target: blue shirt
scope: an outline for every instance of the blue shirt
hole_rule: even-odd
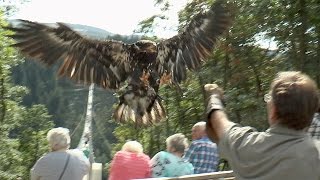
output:
[[[185,154],[184,159],[190,162],[194,167],[194,172],[195,174],[206,173],[215,172],[217,168],[219,157],[218,159],[217,145],[208,139],[208,137],[203,137],[203,138],[196,140],[192,141],[191,145],[190,146],[187,150]]]
[[[152,177],[176,177],[184,175],[189,175],[194,173],[194,169],[191,163],[190,163],[179,157],[167,152],[163,151],[161,151],[154,156],[151,161],[152,175]]]
[[[307,132],[308,132],[308,133],[313,139],[320,140],[320,113],[315,113],[314,117],[313,118],[312,122]]]

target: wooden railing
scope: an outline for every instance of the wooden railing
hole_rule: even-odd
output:
[[[146,180],[235,180],[235,178],[233,172],[234,171],[219,171],[221,172],[207,173],[200,174],[188,175],[178,177],[170,178],[155,178],[143,179]]]

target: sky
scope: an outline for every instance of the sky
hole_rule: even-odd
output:
[[[25,19],[33,21],[49,23],[60,22],[87,25],[104,29],[112,33],[124,35],[132,35],[135,28],[136,29],[139,22],[145,19],[161,12],[159,7],[154,7],[154,0],[85,0],[28,0],[30,1],[19,6],[19,12],[12,18],[17,19]],[[169,0],[173,5],[168,14],[170,18],[169,20],[159,26],[155,31],[155,35],[162,38],[170,37],[176,34],[175,30],[178,24],[178,11],[183,8],[187,1],[188,0]],[[166,26],[167,30],[163,30]]]
[[[104,29],[115,34],[128,35],[132,35],[134,30],[138,27],[139,22],[145,19],[161,12],[160,7],[156,7],[154,4],[154,0],[80,0],[28,0],[30,1],[18,6],[19,10],[12,18],[17,19],[25,19],[33,21],[48,23],[62,22],[69,23],[87,25]],[[168,38],[177,34],[178,18],[178,11],[182,9],[189,0],[170,0],[172,6],[167,14],[170,20],[161,21],[155,30],[155,35],[160,38]],[[277,47],[274,41],[265,39],[262,37],[258,37],[256,44],[264,48],[276,49]]]

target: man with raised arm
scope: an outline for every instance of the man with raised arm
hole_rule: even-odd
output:
[[[320,180],[320,146],[319,141],[312,140],[305,130],[310,126],[314,114],[318,108],[319,100],[316,83],[308,76],[300,72],[291,72],[279,72],[271,84],[270,92],[264,98],[267,104],[269,129],[264,132],[258,132],[250,127],[243,127],[229,120],[225,112],[221,100],[223,97],[223,91],[215,84],[209,84],[205,85],[207,108],[206,112],[208,117],[207,128],[208,137],[217,143],[220,157],[227,159],[234,172],[236,179],[241,180],[281,180],[285,179],[296,180]]]

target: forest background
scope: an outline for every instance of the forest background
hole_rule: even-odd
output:
[[[227,105],[226,110],[230,119],[245,126],[250,125],[262,131],[268,128],[266,107],[263,101],[263,95],[268,92],[270,82],[278,71],[298,70],[308,74],[319,84],[320,80],[320,0],[234,0],[233,12],[235,20],[231,29],[221,39],[219,44],[203,67],[196,71],[189,73],[189,78],[181,84],[182,94],[173,87],[165,86],[159,89],[169,116],[166,120],[158,124],[145,128],[134,127],[130,124],[116,124],[111,117],[112,109],[117,100],[113,93],[96,87],[94,94],[93,144],[94,148],[95,161],[105,164],[104,178],[107,176],[107,169],[114,153],[128,140],[136,140],[142,143],[146,154],[151,157],[160,150],[165,150],[165,139],[175,133],[183,133],[190,139],[191,128],[193,124],[204,119],[203,85],[207,83],[218,83],[225,91]],[[0,179],[29,179],[29,171],[38,158],[48,151],[46,140],[46,133],[53,127],[64,127],[69,128],[72,139],[72,148],[76,147],[82,133],[87,101],[88,87],[76,84],[66,79],[57,78],[55,74],[57,67],[48,69],[32,61],[22,58],[17,51],[9,46],[13,41],[6,36],[9,32],[0,27]],[[146,37],[136,36],[123,36],[115,34],[93,27],[82,25],[71,25],[74,29],[86,30],[85,35],[99,39],[113,39],[131,43]],[[200,11],[207,4],[211,4],[213,0],[192,0],[179,14],[179,29],[183,28],[194,14]],[[167,18],[161,14],[142,21],[135,31],[148,34],[152,34],[157,18]],[[8,24],[8,19],[17,9],[13,6],[2,5],[6,0],[0,0],[0,25],[4,26]],[[170,8],[170,0],[156,0],[155,4],[162,7],[163,13]],[[150,39],[159,40],[155,35]],[[276,48],[271,46],[275,42]],[[272,42],[268,48],[268,42]],[[264,46],[259,45],[262,41]]]

